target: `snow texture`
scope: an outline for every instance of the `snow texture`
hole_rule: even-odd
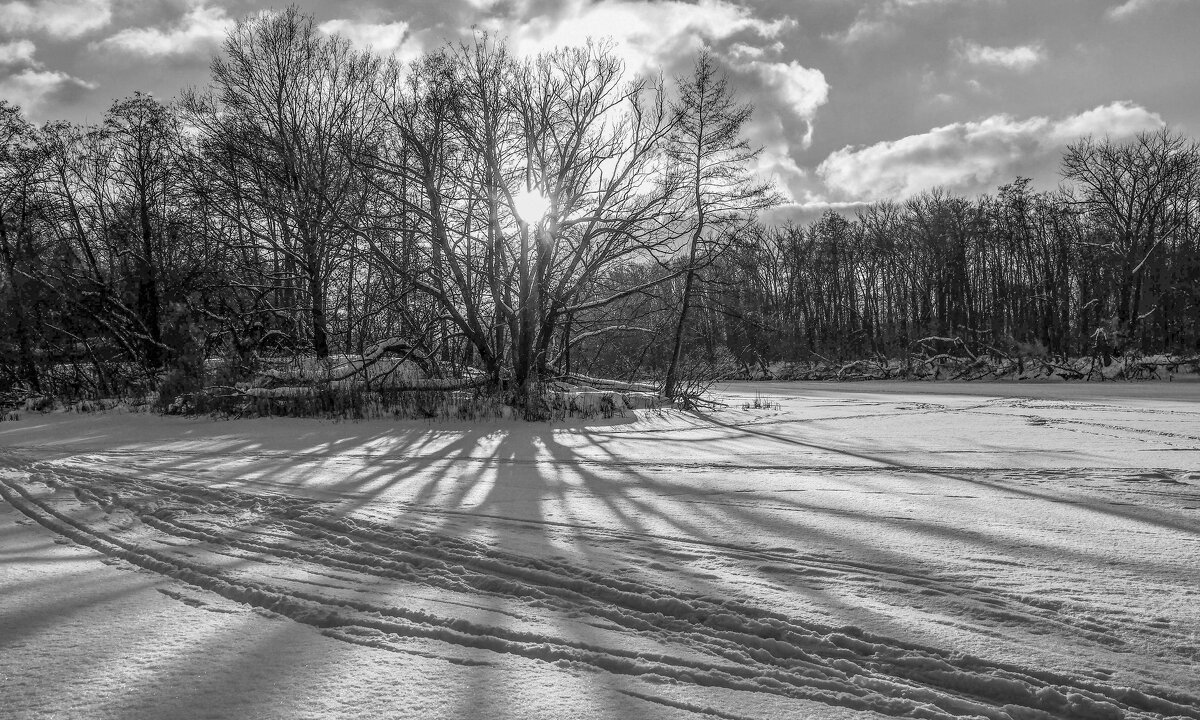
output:
[[[1200,384],[1049,385],[864,383],[847,386],[760,383],[724,387],[726,409],[702,413],[635,411],[622,418],[561,424],[337,423],[290,419],[221,421],[128,414],[26,413],[0,430],[0,707],[12,718],[372,717],[823,718],[1200,718]]]

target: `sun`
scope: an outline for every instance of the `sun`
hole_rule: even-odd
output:
[[[550,201],[535,190],[523,190],[512,195],[514,211],[521,220],[527,223],[535,224],[541,220],[550,209]]]

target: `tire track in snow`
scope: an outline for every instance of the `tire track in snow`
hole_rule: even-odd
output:
[[[823,556],[770,553],[756,547],[623,530],[611,531],[591,525],[521,518],[404,504],[406,514],[453,516],[499,520],[526,527],[536,525],[592,535],[601,534],[625,540],[639,539],[654,545],[668,543],[719,551],[725,556],[742,560],[748,569],[803,578],[804,582],[840,592],[852,592],[866,583],[901,597],[936,596],[939,601],[972,618],[993,623],[999,627],[979,629],[987,634],[1004,638],[1003,627],[1043,627],[1046,631],[1061,632],[1112,648],[1127,645],[1117,631],[1128,630],[1138,635],[1138,641],[1153,641],[1163,647],[1188,648],[1188,635],[1169,625],[1147,625],[1117,614],[1099,619],[1061,611],[1066,603],[1046,603],[1026,593],[1012,592],[980,582],[978,576],[963,580],[926,573],[917,574],[882,564]],[[263,497],[287,498],[290,507],[309,508],[320,506],[316,501],[281,496],[237,495],[219,490],[206,490],[190,483],[188,492],[217,501],[226,498],[229,507],[247,508],[261,506]],[[246,552],[264,556],[287,551],[282,543],[260,545],[226,536],[223,541]],[[179,494],[179,482],[146,479],[138,482],[154,492],[155,502]],[[448,575],[426,583],[453,592],[481,591],[498,582],[489,574],[474,587],[463,584],[447,585]],[[194,540],[222,541],[218,535],[200,535],[201,527],[177,525],[176,533]],[[78,471],[80,479],[106,477],[111,483],[126,483],[124,476],[87,469]],[[738,495],[743,491],[725,490],[678,494],[699,496],[698,502],[713,504],[712,495]],[[410,573],[388,574],[377,568],[374,574],[399,581],[422,582]],[[406,535],[401,540],[409,547],[426,547],[429,538]],[[1090,471],[1075,468],[1053,472],[1056,478],[1095,474]],[[151,517],[147,521],[168,532],[169,519]],[[71,465],[56,464],[55,471],[68,477],[75,473]],[[303,531],[291,528],[292,537],[311,537],[322,529]],[[347,563],[344,557],[326,557],[330,564]],[[352,563],[344,568],[366,572],[363,566]],[[756,507],[755,501],[725,504]],[[131,507],[142,515],[145,508]],[[993,473],[986,469],[972,474]],[[911,493],[936,496],[940,493]],[[301,560],[292,553],[287,558]]]
[[[657,544],[664,542],[686,546],[720,550],[725,555],[738,558],[764,572],[792,574],[831,587],[861,586],[862,582],[878,585],[888,584],[896,594],[936,595],[973,617],[1006,625],[1040,625],[1107,646],[1121,646],[1126,643],[1111,632],[1115,629],[1091,618],[1081,618],[1059,612],[1062,603],[1048,605],[1030,596],[981,585],[976,578],[961,582],[932,575],[907,572],[887,565],[828,557],[773,553],[751,546],[701,541],[691,538],[627,531],[609,531],[593,526],[554,521],[542,521],[411,505],[405,505],[408,514],[453,515],[475,518],[485,517],[526,526],[533,524],[568,529],[575,533],[601,533],[628,540],[634,537]],[[1151,628],[1136,624],[1137,631],[1165,642],[1182,643],[1187,637],[1171,633],[1165,628]],[[146,480],[143,484],[153,488],[160,498],[178,491],[178,483]],[[282,546],[257,547],[244,540],[235,544],[246,552],[278,553]],[[737,489],[678,494],[702,496],[697,502],[711,503],[710,496],[743,493]],[[428,538],[404,536],[404,542],[412,548],[427,545]],[[181,533],[191,538],[213,540],[217,537],[198,536],[196,527],[181,527]],[[239,499],[230,503],[234,507],[250,507],[262,503],[256,499]],[[447,589],[457,592],[470,591],[461,584]],[[329,562],[346,562],[342,559],[329,557]],[[70,473],[70,468],[61,466],[59,472]],[[754,503],[728,503],[752,507]],[[113,482],[120,482],[120,476],[111,475]],[[412,576],[392,578],[413,581]],[[1068,474],[1079,475],[1079,469],[1072,469]],[[916,495],[940,495],[936,493],[910,493]],[[312,536],[292,529],[297,535]],[[316,507],[311,501],[302,507]],[[210,497],[223,497],[218,491]],[[363,569],[352,565],[348,569]],[[1118,622],[1114,617],[1106,622]]]
[[[1006,625],[1041,625],[1111,647],[1122,646],[1125,642],[1111,632],[1125,625],[1160,642],[1177,644],[1188,639],[1171,630],[1127,622],[1124,618],[1107,618],[1102,623],[1091,617],[1077,617],[1061,612],[1062,602],[1048,604],[1029,595],[985,586],[975,577],[963,582],[927,574],[915,574],[883,565],[823,556],[802,556],[765,552],[760,548],[645,533],[613,532],[591,526],[553,521],[538,521],[544,526],[569,529],[576,533],[605,534],[627,540],[638,538],[659,544],[663,542],[694,547],[716,548],[728,557],[741,559],[765,572],[796,575],[828,587],[852,589],[864,582],[887,588],[895,594],[936,595],[972,617]],[[178,482],[144,480],[141,484],[155,489],[156,497],[167,497],[178,491]],[[411,514],[459,515],[478,518],[483,516],[472,512],[409,506]],[[283,551],[280,545],[257,547],[243,540],[233,543],[247,552],[271,553]],[[180,533],[192,539],[216,540],[215,536],[200,535],[197,527],[180,528]],[[227,503],[238,508],[262,505],[262,500],[238,498]],[[486,515],[494,520],[508,521],[528,527],[532,520]],[[408,536],[402,540],[411,548],[426,545],[427,539]],[[314,505],[312,501],[292,498],[289,503],[300,502],[303,509]],[[470,592],[460,582],[451,592]],[[60,467],[58,472],[71,475],[71,467]],[[211,498],[223,498],[221,491],[213,491]],[[329,563],[342,563],[344,559],[331,557]],[[121,482],[120,476],[109,475],[110,481]],[[163,520],[151,517],[148,522],[162,524]],[[404,576],[395,579],[413,581],[414,577]],[[90,470],[81,476],[99,476]],[[997,631],[990,631],[992,635],[1003,636]]]
[[[660,676],[682,683],[764,693],[901,716],[939,718],[982,716],[998,720],[1053,717],[1134,718],[1170,715],[1200,718],[1200,700],[1178,693],[1149,694],[1096,681],[983,660],[868,634],[853,628],[826,627],[740,603],[606,575],[558,561],[506,553],[469,540],[423,530],[389,527],[335,516],[312,500],[121,477],[35,464],[27,468],[32,479],[62,490],[45,499],[21,483],[0,478],[0,496],[25,514],[54,531],[111,556],[245,604],[264,608],[339,636],[407,653],[406,638],[420,638],[627,675]],[[616,627],[617,642],[601,643],[480,623],[386,603],[365,601],[313,590],[279,579],[267,582],[262,565],[297,565],[473,596],[489,595],[542,612],[578,615]],[[78,517],[81,502],[135,514],[145,537]],[[177,546],[156,544],[155,539],[186,540],[244,561],[238,572],[184,557]],[[637,652],[619,646],[620,637],[652,639],[663,652]]]
[[[650,471],[716,471],[732,473],[762,472],[801,473],[805,476],[856,475],[873,474],[883,470],[899,475],[954,475],[987,477],[997,475],[1010,482],[1027,482],[1031,476],[1072,480],[1129,480],[1130,471],[1115,470],[1109,466],[1079,466],[1052,468],[1031,468],[1027,466],[992,465],[977,467],[954,464],[896,464],[892,453],[867,462],[850,464],[815,464],[807,462],[767,463],[737,463],[708,459],[691,462],[674,458],[647,460],[575,457],[568,460],[545,457],[533,459],[486,456],[454,456],[431,460],[426,457],[402,457],[347,453],[345,457],[371,461],[373,467],[393,466],[399,470],[410,467],[421,469],[461,463],[488,468],[526,467],[568,469],[581,466],[608,469],[632,469]],[[298,453],[294,456],[281,453],[189,451],[171,449],[170,455],[248,462],[275,460],[328,460],[342,455],[335,453]],[[150,450],[107,450],[102,452],[69,453],[74,461],[110,465],[122,458],[145,458],[160,462],[164,453]],[[1020,452],[1006,449],[997,451],[957,450],[933,451],[933,454],[960,455],[1012,455]],[[685,491],[679,495],[728,494],[740,492],[734,488],[708,491]],[[34,446],[8,446],[7,450],[20,450],[45,454],[47,449]],[[791,438],[777,437],[761,431],[744,431],[748,434],[761,435],[786,442],[794,442]],[[1037,455],[1047,454],[1045,449],[1030,449],[1022,452]],[[130,471],[144,470],[137,466],[128,466]],[[249,479],[246,483],[268,484]],[[154,467],[153,472],[162,473],[168,472]],[[1193,493],[1200,500],[1200,489]],[[1200,472],[1191,474],[1200,479]],[[184,474],[179,479],[187,481]]]

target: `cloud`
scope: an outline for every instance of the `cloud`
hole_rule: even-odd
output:
[[[69,101],[80,95],[96,88],[96,84],[85,81],[63,72],[43,69],[44,64],[35,59],[36,45],[30,40],[22,39],[0,44],[0,96],[22,107],[28,115],[34,115],[50,100]]]
[[[893,34],[898,30],[902,16],[930,7],[975,2],[979,0],[885,0],[881,2],[863,4],[852,23],[844,32],[827,34],[826,38],[842,44],[849,45]]]
[[[766,62],[755,60],[740,67],[757,73],[767,87],[775,91],[777,95],[796,116],[810,122],[818,109],[828,101],[829,86],[823,73],[817,69],[806,68],[798,62]]]
[[[10,66],[15,65],[24,65],[35,66],[39,64],[32,58],[37,47],[32,41],[26,40],[19,40],[0,44],[0,65]]]
[[[32,3],[20,0],[0,4],[0,30],[10,34],[21,34],[33,32],[41,32],[65,38],[75,38],[107,26],[112,18],[112,0],[36,0]]]
[[[1164,124],[1160,116],[1130,102],[1115,102],[1064,118],[1033,117],[1019,121],[1008,115],[995,115],[979,121],[955,123],[893,141],[886,141],[859,148],[847,147],[830,154],[818,167],[817,173],[837,196],[850,200],[903,199],[936,186],[959,190],[983,190],[1000,179],[1010,177],[1020,168],[1031,163],[1047,161],[1064,146],[1084,135],[1104,133],[1114,138],[1127,137],[1140,131],[1156,129]]]
[[[813,123],[818,109],[828,101],[829,86],[823,73],[819,70],[804,67],[798,62],[769,62],[754,60],[735,66],[738,70],[755,73],[763,84],[793,117],[803,123],[805,131],[800,143],[806,148],[812,143]]]
[[[95,44],[96,47],[144,57],[160,57],[190,55],[209,52],[221,42],[235,23],[221,7],[211,7],[201,4],[192,8],[173,26],[166,28],[147,27],[141,28],[127,28]]]
[[[1085,136],[1107,136],[1113,138],[1130,137],[1140,132],[1161,128],[1165,123],[1159,114],[1151,112],[1130,102],[1115,102],[1108,105],[1098,107],[1061,120],[1052,125],[1046,140],[1056,146],[1061,146]]]
[[[964,42],[960,40],[957,44],[958,56],[969,64],[1022,72],[1026,72],[1046,59],[1044,48],[1039,44],[1010,47],[991,47],[972,42]]]
[[[752,147],[761,148],[761,152],[750,168],[758,177],[773,182],[786,201],[791,201],[799,194],[804,194],[809,183],[809,172],[799,165],[792,155],[792,147],[801,144],[792,137],[793,122],[776,112],[767,113],[757,112],[746,127],[744,135],[749,139]]]
[[[701,48],[715,41],[728,39],[740,34],[749,34],[772,40],[795,22],[787,18],[769,21],[756,17],[750,9],[726,0],[703,0],[693,3],[676,0],[617,0],[601,3],[572,0],[554,15],[546,14],[529,17],[508,17],[491,21],[489,28],[509,37],[515,51],[524,54],[533,54],[559,46],[579,46],[589,38],[611,38],[616,44],[615,50],[633,73],[656,69],[692,56]]]
[[[757,97],[754,113],[744,132],[762,151],[757,160],[755,170],[761,177],[772,179],[786,196],[794,196],[795,190],[803,186],[808,175],[792,156],[793,148],[811,146],[814,122],[818,111],[828,100],[829,86],[822,71],[805,67],[798,62],[771,62],[758,59],[769,50],[778,51],[774,46],[760,52],[751,52],[748,45],[734,44],[725,53],[733,73],[731,84],[735,95]]]
[[[77,96],[96,88],[96,84],[87,82],[62,72],[28,68],[0,79],[0,96],[20,106],[29,114],[35,114],[47,102],[53,100],[68,101]]]
[[[829,34],[826,38],[847,45],[851,45],[886,35],[895,30],[895,26],[892,21],[881,18],[871,17],[861,12],[851,26],[841,33]]]
[[[777,41],[768,47],[753,46],[745,43],[733,43],[727,48],[726,53],[730,58],[741,60],[762,58],[770,52],[777,53],[782,52],[785,48],[782,42]]]
[[[336,34],[347,39],[357,47],[364,49],[370,48],[380,55],[393,55],[402,60],[412,60],[422,52],[421,44],[410,34],[408,23],[401,21],[386,23],[375,23],[363,22],[346,19],[334,19],[320,24],[319,29],[326,34]]]
[[[748,4],[726,0],[610,0],[603,2],[568,0],[547,13],[530,10],[537,5],[519,0],[502,2],[480,0],[471,4],[491,9],[493,16],[481,26],[508,40],[510,48],[518,55],[530,55],[558,47],[583,45],[588,39],[613,41],[612,52],[624,62],[630,74],[662,72],[666,77],[688,75],[697,52],[708,47],[729,64],[732,90],[740,97],[754,101],[757,110],[745,134],[764,149],[754,168],[764,177],[773,178],[785,193],[801,188],[808,181],[806,172],[791,155],[794,148],[810,146],[816,111],[827,102],[829,88],[823,73],[794,62],[773,62],[786,48],[781,38],[797,23],[789,17],[761,17]]]
[[[780,204],[761,213],[760,220],[768,226],[777,226],[789,223],[799,226],[806,226],[818,220],[829,210],[848,218],[853,217],[873,204],[866,201],[833,202],[817,199],[806,198],[798,201]]]
[[[1106,15],[1110,20],[1119,21],[1146,10],[1154,6],[1163,4],[1172,0],[1127,0],[1123,4],[1113,7],[1106,11]]]

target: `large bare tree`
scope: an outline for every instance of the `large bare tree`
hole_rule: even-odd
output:
[[[644,80],[626,80],[623,66],[604,44],[562,49],[527,60],[515,60],[504,45],[481,35],[472,43],[435,52],[406,74],[395,65],[379,91],[390,138],[370,165],[394,202],[391,221],[409,240],[403,251],[423,256],[423,261],[401,263],[394,253],[380,253],[391,270],[405,274],[412,287],[431,298],[472,347],[494,382],[505,382],[519,399],[527,400],[532,384],[554,372],[555,361],[572,340],[559,330],[586,321],[587,313],[651,286],[621,287],[607,285],[607,270],[621,263],[662,263],[670,250],[668,232],[677,187],[663,168],[665,141],[673,124],[661,87]]]
[[[238,234],[230,241],[253,246],[249,257],[262,262],[267,271],[258,282],[273,292],[276,309],[303,320],[308,342],[318,358],[329,355],[328,309],[329,285],[344,258],[347,223],[362,215],[367,193],[355,158],[374,141],[372,89],[381,62],[370,53],[354,51],[346,39],[321,33],[313,21],[293,6],[281,12],[264,12],[239,22],[211,65],[212,83],[208,92],[188,92],[183,99],[189,121],[196,127],[203,150],[210,157],[207,192],[220,194],[226,200],[210,206],[231,218]]]

